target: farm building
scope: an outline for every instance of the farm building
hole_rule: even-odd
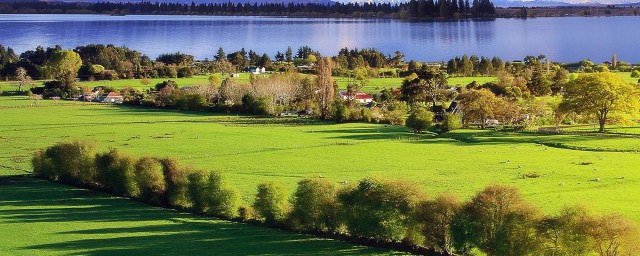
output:
[[[115,92],[111,92],[107,94],[103,94],[100,98],[99,96],[98,101],[105,103],[116,103],[120,104],[123,103],[124,99],[124,97],[118,93]]]
[[[346,91],[340,91],[340,95],[345,101],[350,100],[356,101],[357,102],[361,104],[364,104],[369,103],[373,101],[373,97],[372,96],[365,93],[359,92],[358,92],[354,95],[348,95],[348,92]]]

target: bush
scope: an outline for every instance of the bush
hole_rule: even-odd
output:
[[[361,117],[363,121],[367,122],[371,122],[373,118],[373,115],[371,109],[367,108],[362,108],[361,111]]]
[[[51,147],[47,148],[43,155],[45,159],[39,160],[39,164],[38,168],[44,168],[42,173],[47,173],[51,180],[58,180],[64,183],[75,185],[90,186],[96,186],[97,182],[97,174],[94,165],[96,150],[96,145],[89,142],[76,141],[72,142],[60,143]]]
[[[167,205],[167,199],[166,194],[167,190],[167,186],[163,172],[163,166],[158,159],[150,157],[142,157],[135,163],[135,184],[140,192],[139,199],[157,205]]]
[[[639,78],[640,76],[640,71],[638,70],[633,70],[631,73],[631,77],[634,78]]]
[[[444,132],[448,132],[462,128],[462,119],[460,114],[457,114],[447,113],[442,124],[442,131]]]
[[[564,208],[559,215],[543,218],[537,225],[537,232],[540,238],[540,242],[546,249],[549,255],[587,255],[590,253],[591,241],[587,233],[590,225],[594,220],[584,208],[580,207]]]
[[[411,114],[406,121],[406,126],[412,129],[414,133],[418,134],[427,129],[431,127],[433,123],[434,116],[433,112],[431,112],[423,108],[416,108]]]
[[[453,251],[452,226],[456,216],[462,208],[462,203],[453,195],[443,195],[432,201],[423,201],[415,208],[415,219],[420,232],[424,237],[424,244],[430,248],[432,248],[447,255],[453,255]]]
[[[227,185],[223,178],[221,173],[217,171],[206,172],[201,170],[195,170],[188,174],[188,193],[193,210],[197,212],[211,214],[211,215],[229,218],[235,217],[237,213],[239,198],[236,191]]]
[[[167,196],[168,204],[179,209],[187,209],[190,205],[188,194],[188,183],[187,174],[186,172],[190,169],[185,169],[181,167],[177,160],[173,158],[165,158],[160,160],[162,167],[166,185],[167,187]]]
[[[539,210],[526,203],[516,188],[512,187],[496,185],[492,185],[480,192],[468,203],[463,211],[466,216],[469,232],[466,238],[471,243],[489,255],[527,255],[534,254],[539,248],[539,243],[536,238],[536,224],[539,219]]]
[[[34,153],[34,157],[32,158],[33,174],[36,177],[48,180],[54,181],[58,179],[59,174],[55,168],[51,159],[46,156],[46,150],[39,150]]]
[[[271,182],[258,184],[257,191],[253,207],[258,216],[264,219],[265,223],[270,224],[276,224],[285,219],[288,209],[287,194],[283,185],[279,183]]]
[[[363,237],[373,237],[380,240],[393,240],[398,241],[407,237],[409,228],[412,224],[411,219],[411,214],[415,206],[423,196],[421,190],[414,184],[401,181],[388,181],[372,178],[368,178],[360,181],[356,187],[349,189],[340,192],[338,196],[339,201],[342,205],[340,214],[344,219],[347,228],[350,234]]]
[[[251,94],[247,94],[242,97],[242,108],[245,113],[249,113],[259,115],[274,115],[275,107],[270,97],[255,97]]]
[[[135,197],[139,196],[139,191],[135,183],[135,160],[129,156],[121,154],[117,149],[111,149],[109,152],[97,154],[96,159],[96,166],[98,174],[98,180],[102,187],[114,194]]]
[[[292,200],[292,211],[289,216],[291,225],[294,229],[314,231],[335,231],[339,225],[338,217],[337,186],[333,183],[324,179],[306,179],[299,182],[296,191]]]

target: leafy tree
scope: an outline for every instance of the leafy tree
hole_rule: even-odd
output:
[[[480,90],[470,90],[460,95],[460,105],[463,110],[463,122],[465,126],[468,126],[470,122],[475,121],[479,121],[480,126],[483,130],[486,126],[486,121],[494,115],[494,109],[497,98],[491,91],[484,89]]]
[[[148,157],[142,157],[136,162],[134,171],[135,173],[135,183],[140,192],[139,199],[158,205],[166,205],[166,196],[167,186],[163,172],[162,165],[156,158]]]
[[[563,208],[563,210],[556,216],[546,217],[539,221],[537,228],[540,239],[543,249],[545,255],[588,255],[592,246],[591,240],[587,232],[593,219],[588,213],[585,208],[579,207]]]
[[[357,186],[340,192],[338,197],[341,204],[341,215],[350,234],[366,237],[372,237],[383,240],[394,240],[399,241],[406,237],[409,227],[413,224],[412,212],[417,203],[424,197],[421,190],[414,184],[402,181],[392,181],[373,178],[367,178],[360,181]]]
[[[290,221],[294,228],[303,230],[320,231],[325,232],[330,231],[334,231],[339,227],[338,204],[337,198],[338,188],[334,183],[324,179],[317,178],[315,179],[306,179],[299,182],[291,203],[293,208],[290,214]]]
[[[265,219],[265,223],[271,224],[275,224],[285,219],[289,208],[286,190],[282,184],[274,182],[260,183],[257,188],[257,192],[253,206],[258,215]]]
[[[609,118],[610,114],[621,113],[637,114],[640,108],[640,91],[637,86],[631,85],[615,74],[608,72],[600,72],[602,73],[585,74],[570,82],[565,86],[563,103],[575,112],[595,116],[599,124],[599,131],[604,132],[605,126]]]
[[[48,69],[50,73],[57,81],[61,82],[63,86],[68,87],[74,84],[79,70],[82,65],[82,61],[79,54],[73,51],[69,50],[62,50],[54,53],[49,60],[48,65]]]
[[[458,129],[462,128],[462,118],[460,114],[447,113],[442,124],[442,131],[445,132],[449,132]]]
[[[110,151],[96,155],[96,166],[98,173],[98,181],[107,190],[118,195],[121,195],[133,197],[137,196],[139,193],[135,184],[135,172],[134,174],[135,159],[123,154],[118,149],[111,149]]]
[[[431,200],[421,202],[416,208],[415,217],[420,231],[424,237],[426,245],[436,249],[437,251],[452,255],[454,251],[452,233],[451,234],[452,227],[455,217],[462,208],[462,203],[453,195],[442,195],[431,201]]]
[[[406,126],[412,129],[415,134],[419,134],[423,130],[430,128],[433,124],[434,116],[433,112],[429,111],[424,108],[416,108],[409,116],[406,121]]]
[[[516,188],[512,187],[496,185],[491,185],[480,192],[466,205],[464,211],[469,220],[470,242],[489,255],[506,256],[531,255],[536,253],[538,249],[539,243],[536,238],[536,234],[535,225],[539,218],[539,210],[526,203]]]

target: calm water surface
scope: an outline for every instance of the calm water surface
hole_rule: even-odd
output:
[[[152,57],[163,53],[180,51],[194,55],[197,59],[212,58],[218,47],[222,47],[228,52],[244,47],[273,55],[278,51],[284,52],[287,46],[297,47],[303,45],[308,45],[324,54],[335,54],[342,47],[376,48],[390,54],[398,50],[406,54],[407,58],[428,61],[446,60],[457,55],[470,54],[501,57],[506,60],[521,59],[528,55],[544,54],[556,61],[576,61],[588,58],[598,62],[609,60],[613,52],[618,55],[618,59],[633,62],[640,62],[640,17],[576,17],[520,19],[500,19],[489,21],[414,22],[384,19],[323,19],[301,18],[246,17],[168,16],[132,16],[117,17],[97,15],[0,15],[0,44],[13,47],[18,53],[40,45],[51,46],[58,44],[66,48],[95,43],[122,45],[138,50]]]

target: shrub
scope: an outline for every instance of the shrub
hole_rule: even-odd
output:
[[[96,166],[98,173],[98,179],[100,184],[107,190],[115,194],[135,197],[139,196],[139,191],[135,183],[135,160],[129,156],[121,154],[117,149],[111,149],[109,152],[97,154],[96,159]]]
[[[423,196],[421,191],[415,184],[402,181],[389,181],[372,178],[368,178],[360,181],[356,187],[342,191],[337,195],[341,204],[341,215],[344,219],[347,228],[350,233],[357,236],[368,237],[373,237],[382,240],[394,240],[398,241],[406,237],[409,227],[412,226],[411,218],[411,214],[415,206]]]
[[[221,172],[217,171],[211,171],[210,170],[205,188],[208,196],[207,205],[207,213],[217,216],[228,218],[232,218],[236,216],[239,202],[238,192],[234,189],[226,184]]]
[[[253,206],[254,210],[256,211],[257,215],[264,219],[265,223],[270,224],[276,224],[285,219],[288,209],[287,194],[283,185],[275,182],[260,183],[257,188],[257,192]]]
[[[202,213],[206,213],[227,218],[232,218],[236,216],[238,207],[239,198],[237,192],[226,184],[220,172],[216,171],[207,172],[200,170],[194,170],[188,174],[188,194],[194,211]]]
[[[424,244],[429,247],[452,256],[453,254],[452,225],[456,216],[462,208],[462,203],[453,195],[443,195],[432,201],[427,200],[422,202],[416,207],[415,214],[415,218],[419,228],[420,233],[424,236],[425,241]]]
[[[255,213],[251,205],[241,205],[238,209],[239,218],[243,221],[247,221],[255,218]]]
[[[539,211],[524,201],[518,190],[513,187],[496,185],[492,185],[477,194],[465,207],[464,212],[467,216],[469,233],[467,239],[478,248],[490,255],[528,255],[537,251],[539,244],[536,237],[535,223],[538,221]]]
[[[433,112],[431,112],[423,108],[416,108],[410,115],[406,121],[406,126],[413,129],[413,132],[417,134],[421,133],[421,131],[427,129],[431,127],[433,123],[434,116]]]
[[[640,71],[638,70],[633,70],[631,73],[631,77],[634,78],[639,78],[640,76]]]
[[[167,201],[166,192],[167,190],[167,186],[163,172],[163,166],[158,159],[150,157],[142,157],[135,163],[135,183],[140,192],[139,198],[143,201],[158,205],[166,205]]]
[[[367,122],[371,122],[373,118],[373,115],[371,109],[367,108],[362,108],[361,111],[361,117],[363,121]]]
[[[324,179],[306,179],[299,182],[292,201],[292,211],[289,216],[291,224],[294,229],[317,231],[333,231],[337,229],[339,223],[338,218],[337,186],[333,183]]]
[[[186,209],[190,207],[190,202],[188,196],[188,184],[187,173],[189,169],[182,168],[177,160],[173,158],[165,158],[160,160],[160,162],[162,165],[163,173],[167,187],[167,198],[169,205],[170,205],[179,209]]]
[[[59,174],[55,168],[50,158],[47,157],[45,150],[39,150],[34,153],[34,157],[32,158],[33,174],[36,177],[45,179],[50,180],[58,180]]]
[[[448,132],[462,128],[462,118],[460,114],[457,114],[447,113],[442,124],[442,131],[444,132]]]
[[[57,173],[57,179],[64,183],[76,185],[82,185],[95,186],[97,181],[97,174],[94,167],[94,163],[96,152],[96,145],[90,142],[78,141],[70,142],[60,143],[48,148],[45,152],[45,157],[50,159],[54,172]]]
[[[593,219],[583,207],[564,208],[559,215],[544,218],[537,224],[537,232],[540,238],[540,241],[547,255],[587,255],[590,253],[591,241],[587,233],[590,223],[593,223]]]

